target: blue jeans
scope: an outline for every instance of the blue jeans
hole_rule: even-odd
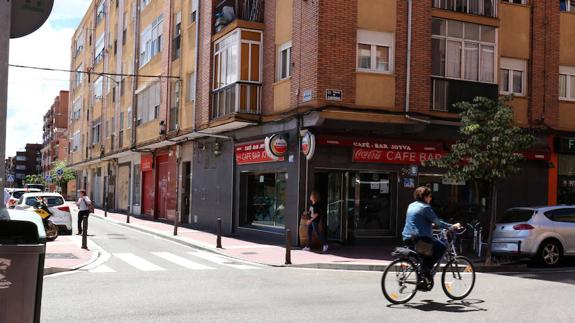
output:
[[[315,232],[319,240],[321,241],[322,245],[326,245],[327,243],[323,234],[321,234],[319,226],[320,222],[321,221],[312,221],[312,222],[308,227],[308,239],[307,246],[308,248],[311,244],[313,235],[313,232]]]
[[[420,240],[433,244],[432,249],[432,256],[427,257],[422,255],[420,255],[422,258],[422,264],[425,269],[430,271],[437,262],[441,259],[447,248],[445,244],[439,240],[435,238],[429,237],[419,237],[415,240],[404,240],[404,242],[410,249],[415,249],[415,241]]]

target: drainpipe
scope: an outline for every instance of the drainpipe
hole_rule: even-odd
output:
[[[140,40],[139,34],[140,28],[140,1],[136,1],[136,9],[134,27],[134,52],[133,71],[134,77],[132,84],[132,130],[131,128],[132,136],[132,148],[136,147],[137,139],[136,141],[137,131],[138,106],[136,93],[138,86],[138,77],[137,77],[139,70],[139,60],[140,52],[139,54]]]
[[[198,83],[199,75],[198,77],[199,51],[199,33],[201,17],[200,13],[201,5],[201,1],[199,0],[194,3],[197,3],[196,12],[196,20],[195,43],[194,53],[195,57],[195,74],[194,87],[195,91],[194,96],[194,107],[192,110],[192,117],[193,123],[192,128],[192,132],[196,132],[196,114],[195,112],[197,107],[198,99],[197,101],[198,95]]]

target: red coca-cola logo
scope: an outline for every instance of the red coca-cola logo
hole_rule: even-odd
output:
[[[368,161],[375,160],[373,161],[382,159],[383,151],[379,150],[370,150],[360,149],[356,149],[355,148],[353,160],[364,160]]]

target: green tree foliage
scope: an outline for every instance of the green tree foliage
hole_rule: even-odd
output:
[[[534,136],[513,124],[513,111],[507,104],[511,97],[500,98],[498,102],[482,97],[477,97],[471,102],[460,102],[454,106],[459,109],[462,124],[459,130],[460,138],[456,143],[451,146],[451,152],[442,158],[428,161],[427,165],[447,169],[447,177],[460,181],[468,181],[473,180],[487,183],[490,190],[491,201],[490,205],[491,211],[489,228],[491,233],[495,222],[496,205],[497,198],[496,183],[517,173],[521,170],[518,163],[524,158],[520,153],[530,147],[535,140]],[[491,243],[488,245],[486,262],[491,263]]]
[[[25,184],[39,184],[46,185],[46,182],[42,175],[32,174],[34,175],[26,175],[24,180]]]
[[[73,180],[76,178],[76,174],[74,170],[68,167],[64,161],[56,161],[50,172],[50,175],[53,183],[62,188],[67,185],[68,182]],[[58,170],[63,170],[63,176],[57,176]]]

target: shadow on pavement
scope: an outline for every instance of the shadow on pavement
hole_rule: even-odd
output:
[[[488,310],[477,305],[485,302],[483,300],[473,299],[466,299],[457,301],[451,300],[444,303],[436,302],[432,300],[423,300],[420,302],[398,305],[388,305],[389,308],[402,309],[413,309],[422,311],[427,312],[438,311],[443,312],[460,313],[473,312],[484,311]]]

